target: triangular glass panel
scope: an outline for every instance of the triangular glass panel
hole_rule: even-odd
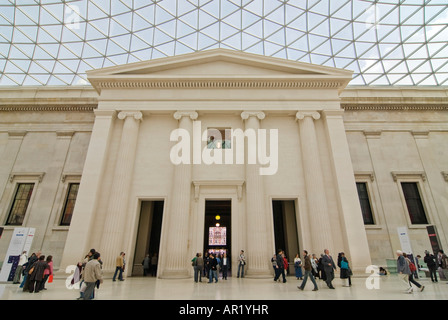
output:
[[[220,5],[218,1],[210,1],[200,7],[200,10],[202,10],[206,12],[218,20],[220,19]]]
[[[241,40],[242,42],[241,33],[242,32],[239,32],[229,37],[222,41],[228,46],[229,46],[234,49],[238,50],[242,50],[242,45]]]
[[[217,19],[206,12],[205,12],[201,10],[199,12],[199,22],[198,20],[199,29],[202,29],[209,26],[214,23],[218,22],[218,20]]]
[[[246,50],[247,48],[251,47],[258,42],[259,42],[262,40],[249,34],[245,32],[242,32],[242,50]]]
[[[203,50],[210,47],[216,43],[217,43],[217,40],[212,38],[207,35],[203,34],[204,33],[199,32],[198,37],[198,50]]]

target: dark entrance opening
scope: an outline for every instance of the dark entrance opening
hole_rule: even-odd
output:
[[[213,252],[222,256],[225,251],[227,256],[231,258],[231,200],[206,200],[205,209],[204,241],[204,252]],[[230,271],[228,275],[230,276]]]
[[[162,226],[164,203],[163,199],[159,201],[142,201],[141,206],[140,217],[136,245],[134,263],[132,275],[135,276],[140,276],[144,274],[143,269],[142,262],[146,255],[149,254],[151,258],[155,257],[157,261],[158,259]],[[157,276],[157,268],[153,267],[147,275],[150,276]]]
[[[288,275],[294,274],[294,259],[297,253],[301,255],[299,251],[299,246],[295,205],[295,200],[272,200],[273,211],[274,233],[275,246],[276,254],[278,249],[282,249],[285,253],[289,263]]]

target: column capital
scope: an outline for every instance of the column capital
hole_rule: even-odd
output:
[[[245,111],[241,113],[241,117],[243,120],[247,120],[248,119],[252,116],[256,117],[260,120],[266,119],[265,118],[266,116],[264,112],[260,111]]]
[[[143,114],[139,111],[121,111],[118,115],[118,119],[123,120],[127,118],[128,117],[132,117],[136,120],[142,120],[143,118]]]
[[[198,117],[198,113],[195,111],[178,111],[174,113],[174,117],[176,120],[180,120],[183,117],[188,117],[192,120],[196,120]]]
[[[298,111],[296,114],[296,119],[298,120],[302,120],[307,117],[311,117],[315,120],[319,120],[321,117],[320,113],[316,111]]]

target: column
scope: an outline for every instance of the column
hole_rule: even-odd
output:
[[[94,229],[93,223],[96,213],[97,203],[102,186],[103,175],[108,153],[108,148],[116,115],[116,111],[112,110],[104,110],[98,109],[94,111],[95,113],[95,119],[90,140],[89,147],[84,165],[80,186],[77,197],[77,201],[67,237],[60,267],[60,272],[64,274],[67,266],[73,265],[82,260],[89,250],[91,249],[90,236]]]
[[[252,164],[248,163],[248,157],[245,158],[246,164],[245,168],[246,174],[246,223],[247,229],[246,233],[247,239],[247,246],[245,253],[247,260],[247,277],[272,277],[270,261],[272,253],[269,249],[267,239],[269,223],[266,214],[264,184],[263,178],[259,173],[260,163]],[[257,111],[255,112],[244,112],[240,115],[245,122],[245,128],[246,132],[253,130],[256,138],[258,135],[258,129],[260,129],[260,120],[265,119],[265,113]],[[249,146],[250,141],[248,137],[248,142],[245,147],[246,153],[253,147],[257,151],[257,145],[253,146]],[[251,142],[257,144],[258,141]]]
[[[333,173],[335,181],[334,189],[338,197],[340,217],[345,247],[344,251],[351,263],[351,268],[354,273],[365,274],[366,267],[371,264],[370,252],[359,200],[351,157],[344,124],[343,119],[343,110],[328,110],[323,112],[325,117],[325,121],[330,150]]]
[[[186,164],[182,163],[174,166],[174,171],[172,192],[170,198],[170,203],[167,216],[169,217],[167,233],[166,234],[166,245],[164,248],[164,262],[163,269],[160,273],[160,278],[185,278],[189,277],[189,268],[191,268],[189,253],[188,247],[189,221],[191,202],[192,174],[192,162],[190,158],[190,163]],[[192,142],[193,120],[196,120],[198,116],[197,112],[191,111],[182,111],[174,113],[174,118],[179,121],[179,129],[187,130],[190,134],[190,146],[192,146]]]
[[[116,257],[120,254],[121,251],[125,251],[124,236],[128,208],[129,192],[132,180],[139,129],[140,122],[142,121],[142,113],[138,111],[123,111],[118,114],[118,119],[124,120],[123,128],[115,167],[114,175],[109,198],[109,204],[105,221],[101,243],[99,250],[101,254],[103,262],[103,270],[107,272],[115,270]]]
[[[20,148],[25,137],[27,133],[26,131],[9,131],[8,134],[8,141],[6,145],[0,158],[0,198],[3,194],[8,181],[10,175],[12,171],[17,157],[20,151]]]
[[[301,146],[301,152],[306,189],[306,194],[311,236],[311,248],[305,248],[309,252],[313,252],[317,254],[322,253],[324,249],[332,249],[332,240],[326,196],[321,164],[319,150],[314,121],[320,119],[320,114],[317,112],[299,112],[295,115],[298,120]]]

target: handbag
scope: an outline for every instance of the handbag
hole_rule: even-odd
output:
[[[348,262],[347,262],[343,260],[341,260],[341,269],[348,269]]]
[[[34,267],[33,267],[29,270],[28,274],[31,275],[33,272],[34,271]]]

